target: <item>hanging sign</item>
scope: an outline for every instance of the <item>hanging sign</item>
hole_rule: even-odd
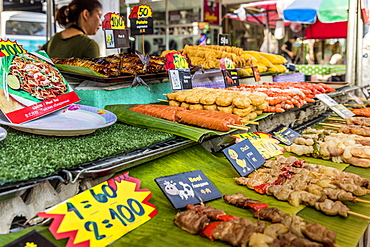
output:
[[[166,54],[166,62],[165,67],[168,72],[172,89],[174,91],[191,89],[192,87],[192,80],[190,71],[187,59],[183,54],[175,52],[176,53],[170,53]]]
[[[20,45],[15,41],[6,40],[0,39],[0,57],[3,57],[12,55],[16,55],[24,53],[27,53],[27,51]]]
[[[5,247],[40,247],[44,246],[51,247],[56,247],[56,245],[35,230],[32,231],[24,235],[18,239],[4,246]]]
[[[143,4],[145,5],[141,5],[135,6],[129,16],[131,27],[131,35],[140,35],[153,34],[154,30],[153,27],[153,14],[152,10],[150,6]]]
[[[187,204],[195,204],[202,203],[216,199],[222,197],[222,195],[220,192],[206,176],[201,170],[194,171],[156,178],[155,181],[173,206],[177,209],[186,207]]]
[[[293,144],[294,139],[300,136],[301,135],[297,132],[283,125],[281,125],[271,131],[270,133],[271,133],[273,137],[281,142],[286,145],[290,145]]]
[[[36,52],[13,55],[0,58],[1,65],[0,82],[0,110],[4,113],[8,120],[15,124],[20,124],[43,116],[72,104],[81,100],[69,85],[58,69],[54,66],[46,53],[41,50]]]
[[[111,12],[104,15],[104,20],[102,23],[102,28],[104,32],[105,37],[106,49],[121,48],[125,48],[130,47],[129,40],[129,31],[130,30],[126,29],[125,23],[123,17],[116,13]]]
[[[220,68],[222,72],[224,79],[225,84],[225,88],[236,86],[239,86],[239,81],[237,71],[232,60],[228,58],[221,58],[220,61]]]
[[[223,150],[222,150],[227,159],[230,161],[233,166],[241,176],[245,176],[257,169],[266,162],[262,155],[258,151],[248,139],[247,139]]]
[[[218,37],[218,45],[221,46],[230,46],[231,43],[230,39],[230,35],[226,34],[219,34]]]
[[[44,212],[37,215],[44,218],[53,218],[53,221],[49,229],[56,239],[69,238],[66,247],[79,246],[106,246],[148,221],[157,214],[156,207],[147,201],[151,198],[151,192],[147,189],[140,189],[140,185],[141,181],[137,178],[129,177],[128,172],[125,173],[91,188]]]
[[[325,94],[319,94],[315,95],[315,97],[322,101],[325,104],[329,107],[336,113],[341,117],[344,119],[350,117],[355,116],[355,114],[343,105],[342,104],[338,104],[337,102],[327,95]]]

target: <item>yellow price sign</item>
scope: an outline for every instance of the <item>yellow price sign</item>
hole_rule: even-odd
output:
[[[75,196],[45,212],[39,213],[40,217],[54,219],[49,229],[57,240],[58,239],[70,237],[67,246],[94,246],[99,247],[108,245],[130,231],[138,227],[155,216],[157,212],[155,206],[147,202],[151,197],[150,191],[146,189],[139,189],[141,180],[135,178],[129,177],[128,172],[100,184]]]
[[[173,54],[173,62],[175,66],[176,69],[185,69],[189,68],[188,64],[184,55],[180,54],[175,54],[177,53]]]
[[[138,18],[145,18],[152,17],[152,13],[153,14],[151,9],[150,6],[146,5],[140,5],[137,12]]]
[[[22,46],[17,44],[17,42],[9,41],[11,40],[6,40],[6,41],[1,39],[0,42],[0,57],[8,56],[13,55],[21,54],[23,53],[27,53],[27,52]]]
[[[111,29],[124,29],[126,28],[124,22],[123,17],[118,14],[114,13],[112,15],[111,13],[111,18],[110,22],[111,26]]]

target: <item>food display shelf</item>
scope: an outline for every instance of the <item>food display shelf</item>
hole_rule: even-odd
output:
[[[168,154],[173,153],[180,150],[196,144],[196,142],[182,138],[178,137],[171,139],[167,140],[148,146],[149,147],[138,148],[125,153],[105,158],[95,161],[82,164],[79,166],[72,169],[66,169],[61,171],[66,174],[67,180],[71,183],[75,183],[78,179],[87,178],[95,178],[117,173],[121,171],[164,156]]]

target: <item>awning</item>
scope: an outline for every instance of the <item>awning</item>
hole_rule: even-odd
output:
[[[348,23],[347,21],[343,22],[329,23],[323,23],[318,20],[313,24],[311,25],[305,30],[305,38],[308,39],[327,39],[342,38],[346,38],[347,36],[347,27]]]
[[[294,0],[287,8],[283,10],[283,16],[285,21],[297,22],[311,24],[315,23],[318,18],[322,23],[344,22],[348,20],[348,0]]]

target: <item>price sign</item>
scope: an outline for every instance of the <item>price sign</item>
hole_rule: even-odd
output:
[[[362,92],[366,98],[366,99],[370,99],[370,85],[366,85],[362,87],[361,88]]]
[[[171,69],[168,71],[171,85],[173,91],[177,91],[182,90],[192,89],[192,80],[191,76],[190,69]]]
[[[116,13],[111,12],[104,15],[104,19],[102,23],[102,28],[104,32],[106,48],[108,49],[121,48],[126,48],[130,47],[129,40],[129,31],[130,30],[126,29],[125,23],[123,17]]]
[[[40,217],[54,219],[49,229],[56,239],[69,238],[67,246],[94,246],[99,247],[108,245],[130,231],[138,227],[156,215],[156,207],[148,202],[151,196],[150,190],[144,189],[139,189],[141,180],[135,178],[129,177],[127,172],[87,190],[52,208],[43,213],[39,213]]]
[[[23,49],[22,45],[18,45],[16,41],[15,43],[14,41],[0,39],[0,57],[4,57],[7,56],[21,54],[26,53],[28,52],[24,49]]]
[[[257,66],[254,66],[251,57],[249,60],[250,66],[252,70],[253,74],[254,77],[256,82],[260,81],[261,80],[260,73]]]
[[[290,145],[293,144],[293,140],[301,135],[297,132],[283,125],[281,125],[274,129],[270,132],[273,136],[275,138],[281,142],[286,145]]]
[[[236,138],[236,143],[238,143],[246,139],[248,139],[258,151],[262,156],[265,160],[275,156],[278,155],[282,154],[285,150],[284,148],[279,145],[279,141],[271,137],[271,135],[263,132],[245,132],[247,133],[236,134],[230,136]]]
[[[153,13],[151,7],[148,5],[139,5],[134,7],[130,15],[129,16],[131,27],[131,35],[138,35],[153,34],[154,31],[153,26]]]
[[[350,117],[354,116],[355,114],[343,105],[341,104],[339,104],[326,94],[319,94],[315,95],[315,97],[322,101],[325,104],[329,107],[336,113],[341,117],[344,119]]]
[[[226,88],[235,86],[239,86],[239,81],[237,71],[235,68],[235,66],[232,60],[228,58],[221,58],[220,61],[220,68],[222,72],[224,78],[225,86]]]
[[[194,171],[156,178],[155,181],[158,185],[167,198],[176,209],[183,208],[189,203],[194,204],[210,201],[222,197],[222,195],[220,192],[206,176],[201,170]]]
[[[226,34],[219,34],[218,37],[218,45],[221,46],[229,46],[231,42],[230,41],[230,35]]]
[[[104,19],[102,23],[102,29],[124,29],[126,28],[124,20],[122,16],[121,16],[117,13],[110,12],[104,15]]]
[[[56,245],[54,244],[42,235],[35,230],[32,231],[26,234],[20,238],[4,246],[5,247],[38,247],[45,246],[52,247],[56,247]]]
[[[223,150],[223,152],[226,157],[241,176],[245,176],[257,169],[266,162],[262,156],[249,140],[246,139],[230,147]]]
[[[174,53],[170,53],[166,54],[166,62],[165,67],[167,71],[170,69],[189,69],[189,67],[187,59],[183,54],[176,52]]]

